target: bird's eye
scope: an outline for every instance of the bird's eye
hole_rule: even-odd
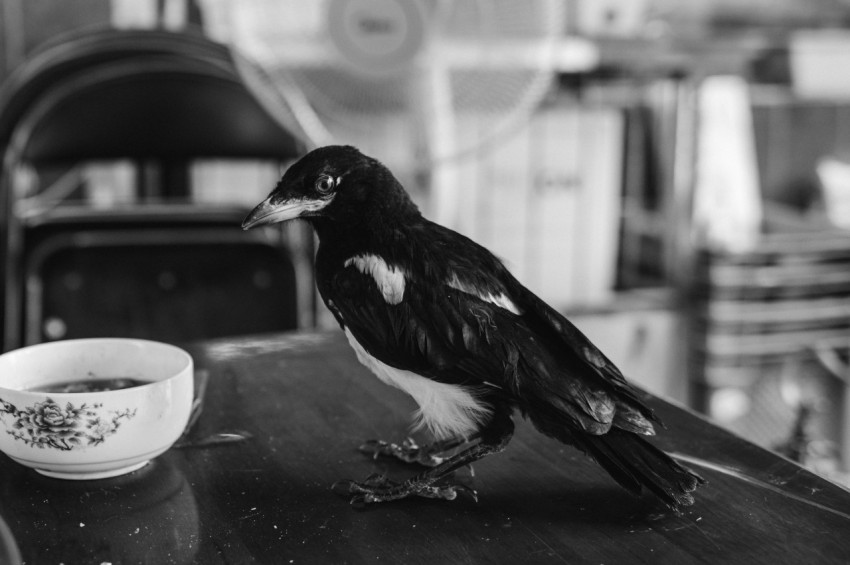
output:
[[[335,181],[331,176],[327,175],[321,175],[316,181],[315,185],[316,191],[323,195],[331,192],[335,185]]]

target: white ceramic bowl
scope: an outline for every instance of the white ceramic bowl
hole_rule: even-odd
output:
[[[94,338],[52,342],[26,347],[0,355],[0,449],[14,460],[48,476],[67,479],[95,479],[116,476],[134,471],[168,449],[181,435],[188,420],[193,399],[193,361],[188,353],[172,345],[146,340],[115,338]],[[69,382],[106,383],[115,379],[131,379],[145,383],[127,388],[94,392],[67,392]],[[46,387],[52,387],[55,391],[40,391]]]

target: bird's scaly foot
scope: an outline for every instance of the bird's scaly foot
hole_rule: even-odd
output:
[[[347,480],[339,481],[332,486],[333,491],[343,496],[350,497],[351,504],[356,507],[363,507],[370,503],[390,501],[413,496],[453,500],[460,494],[468,495],[477,502],[477,494],[475,490],[464,485],[452,484],[448,481],[455,471],[491,454],[503,451],[511,438],[514,428],[509,411],[497,412],[488,424],[473,438],[448,440],[436,443],[434,448],[428,448],[429,453],[445,455],[446,459],[399,484],[380,474],[373,474],[364,481],[358,482]],[[385,451],[394,456],[397,450],[389,448],[379,442],[372,442],[365,444],[369,449],[379,455]],[[410,442],[407,451],[412,455],[419,448]],[[448,452],[458,449],[458,453],[448,456]],[[413,460],[417,460],[421,457],[416,454]],[[426,461],[432,460],[426,457]]]
[[[343,480],[336,482],[332,487],[333,492],[342,496],[350,496],[350,502],[353,507],[362,508],[371,503],[388,501],[415,496],[432,499],[455,500],[459,494],[468,495],[477,502],[477,495],[476,491],[464,485],[455,484],[447,485],[439,485],[429,480],[423,480],[411,479],[401,483],[389,479],[385,476],[380,474],[373,474],[362,482]]]
[[[413,463],[428,467],[436,467],[447,459],[450,451],[464,444],[466,440],[455,439],[439,442],[424,446],[418,445],[413,438],[408,437],[401,444],[391,443],[380,440],[370,440],[362,444],[358,449],[362,452],[370,455],[376,459],[380,456],[392,456],[406,463]]]

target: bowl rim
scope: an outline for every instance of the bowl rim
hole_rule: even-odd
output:
[[[11,350],[0,354],[0,358],[17,354],[25,350],[30,351],[38,349],[45,349],[59,345],[90,343],[106,343],[110,342],[119,343],[139,343],[161,347],[171,350],[183,358],[184,365],[172,375],[162,379],[124,389],[84,392],[47,392],[16,388],[5,387],[0,380],[0,391],[8,391],[19,394],[65,398],[78,398],[82,395],[112,395],[116,393],[142,389],[159,385],[177,379],[188,370],[189,375],[193,377],[194,367],[194,360],[190,353],[184,349],[173,344],[144,338],[110,337],[90,337],[88,338],[77,338],[38,343]]]

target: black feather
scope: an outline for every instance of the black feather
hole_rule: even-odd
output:
[[[705,483],[704,479],[675,460],[640,436],[615,428],[606,434],[597,436],[576,434],[576,445],[594,458],[621,485],[636,494],[640,494],[645,487],[673,509],[693,504],[694,500],[692,494],[698,486]]]

